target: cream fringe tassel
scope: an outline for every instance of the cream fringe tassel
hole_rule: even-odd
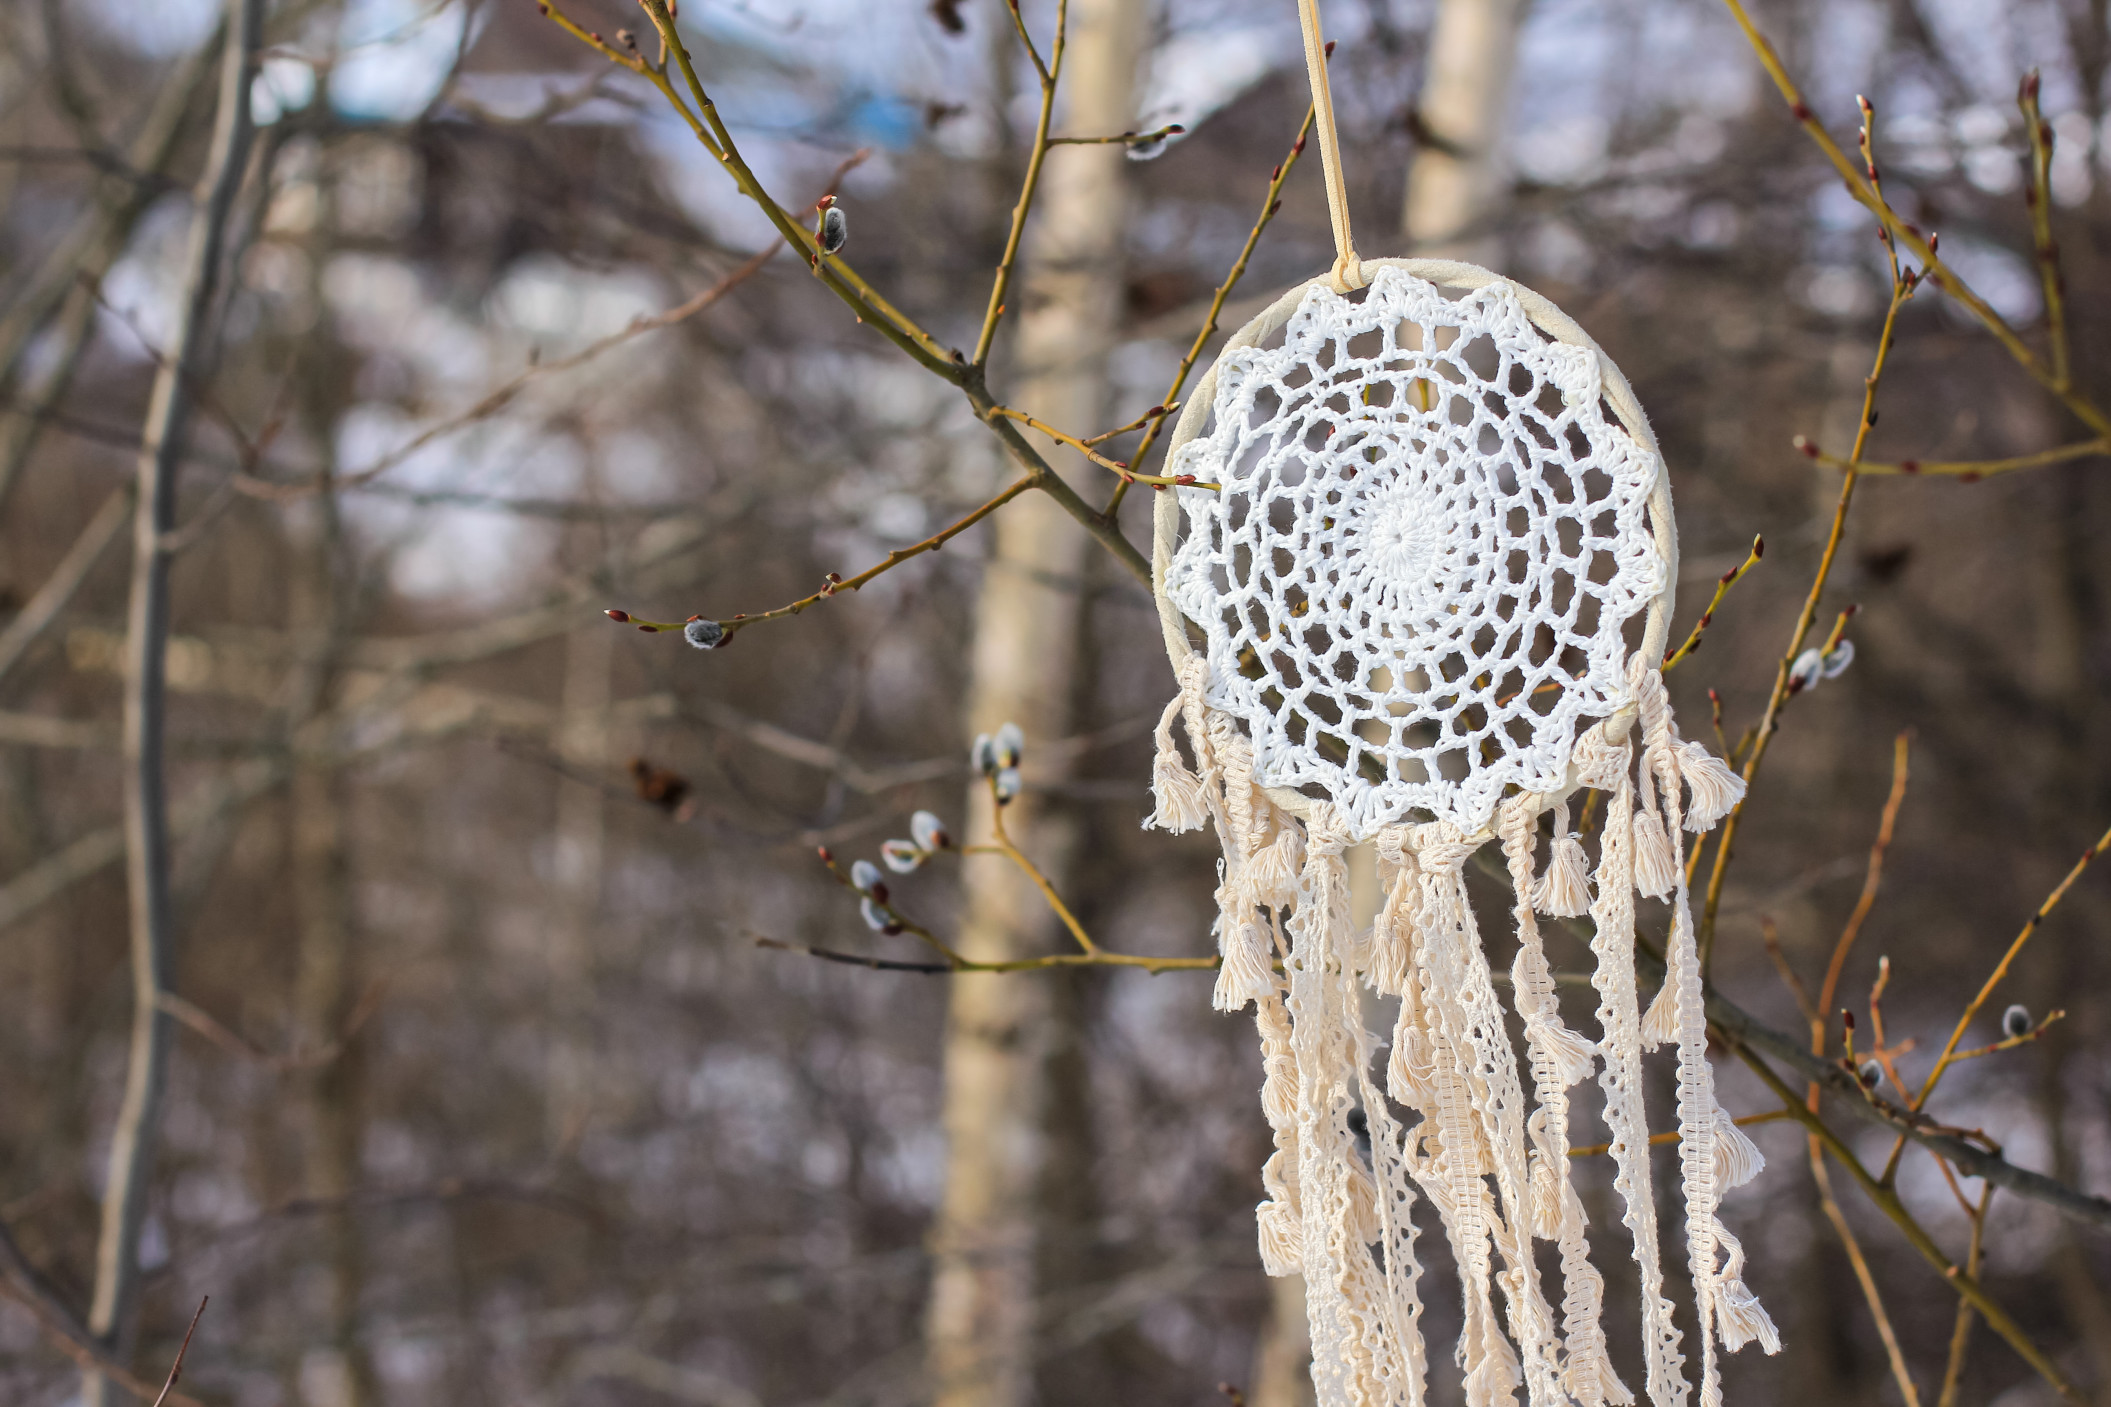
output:
[[[1717,1216],[1721,1193],[1755,1176],[1763,1160],[1716,1104],[1693,925],[1676,836],[1710,828],[1742,797],[1743,782],[1699,744],[1679,740],[1656,669],[1631,663],[1635,710],[1585,730],[1573,749],[1573,784],[1607,792],[1594,887],[1564,797],[1521,794],[1504,801],[1495,821],[1514,893],[1519,949],[1510,977],[1529,1056],[1530,1106],[1461,873],[1484,839],[1442,822],[1391,826],[1375,836],[1383,904],[1368,935],[1352,933],[1344,852],[1352,833],[1331,804],[1303,801],[1301,822],[1254,784],[1248,741],[1204,700],[1205,664],[1193,657],[1156,731],[1153,825],[1180,832],[1213,821],[1221,841],[1218,1008],[1255,1007],[1263,1054],[1262,1106],[1275,1138],[1257,1216],[1261,1256],[1269,1274],[1305,1276],[1321,1407],[1421,1407],[1428,1389],[1413,1211],[1418,1195],[1434,1207],[1462,1277],[1464,1326],[1455,1356],[1469,1407],[1515,1407],[1520,1386],[1530,1407],[1607,1407],[1636,1400],[1613,1368],[1601,1322],[1605,1281],[1591,1261],[1585,1212],[1569,1176],[1569,1089],[1597,1069],[1625,1227],[1639,1272],[1646,1394],[1653,1407],[1686,1407],[1685,1357],[1664,1289],[1643,1102],[1643,1048],[1675,1044],[1688,1257],[1701,1327],[1700,1407],[1720,1407],[1718,1348],[1780,1347],[1773,1324],[1742,1282],[1744,1251]],[[1599,1036],[1595,1042],[1563,1024],[1535,910],[1563,918],[1590,914]],[[1667,899],[1672,915],[1667,981],[1643,1016],[1634,975],[1636,893]],[[1378,1048],[1363,1019],[1364,986],[1400,1004],[1381,1083],[1374,1079]],[[1532,1251],[1535,1237],[1557,1244],[1562,1283],[1559,1332]],[[1534,880],[1538,815],[1554,810],[1547,870]],[[1183,724],[1194,766],[1181,759],[1172,726]],[[1361,1108],[1367,1147],[1350,1123]],[[1628,740],[1639,716],[1639,758]]]

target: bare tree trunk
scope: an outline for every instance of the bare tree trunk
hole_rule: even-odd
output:
[[[39,268],[17,300],[0,315],[0,386],[10,391],[14,406],[0,422],[0,508],[5,504],[50,409],[62,397],[94,328],[94,285],[121,254],[158,190],[154,183],[133,180],[84,211]],[[211,73],[225,36],[222,28],[166,81],[126,155],[134,171],[163,174],[184,130],[186,112]],[[31,383],[15,381],[20,355],[55,314],[59,317],[57,356]]]
[[[1403,225],[1417,255],[1489,262],[1496,256],[1487,223],[1500,202],[1505,173],[1497,155],[1524,0],[1441,0],[1431,37],[1425,82],[1416,107],[1427,135],[1418,148],[1409,173]]]
[[[592,1018],[596,921],[601,903],[606,835],[603,789],[569,774],[559,780],[555,832],[554,893],[546,942],[551,1022],[546,1110],[548,1146],[559,1151],[576,1145],[592,1107],[595,1055]],[[607,722],[615,631],[597,628],[599,621],[572,631],[566,638],[558,751],[575,770],[592,775],[608,764]]]
[[[166,1084],[170,1025],[158,1002],[174,975],[168,824],[164,764],[165,655],[169,622],[169,561],[165,536],[173,529],[178,470],[190,402],[210,354],[209,323],[227,225],[242,178],[251,135],[250,88],[262,34],[263,0],[229,0],[231,41],[226,48],[215,130],[186,254],[181,320],[153,389],[143,439],[135,522],[135,560],[129,612],[124,709],[125,827],[135,1008],[125,1089],[112,1141],[89,1328],[122,1355],[133,1328],[138,1286],[138,1249]],[[84,1375],[85,1407],[107,1407],[110,1382],[98,1371]]]
[[[1032,1400],[1037,1196],[1049,1061],[1062,1050],[1046,986],[1030,976],[967,975],[953,978],[944,1057],[947,1176],[932,1245],[935,1268],[928,1324],[928,1366],[938,1407],[1011,1407]],[[1061,147],[1050,158],[1019,303],[1020,387],[1017,402],[1060,427],[1100,426],[1107,402],[1103,363],[1117,324],[1126,200],[1121,147]],[[1059,510],[1030,494],[997,516],[994,549],[978,601],[968,715],[971,733],[1015,721],[1028,738],[1027,776],[1038,784],[1050,780],[1032,746],[1069,732],[1079,641],[1080,582],[1088,542]],[[1064,131],[1116,133],[1130,126],[1146,7],[1131,0],[1072,0]],[[979,858],[968,865],[961,948],[979,959],[1048,950],[1056,929],[1038,892],[1000,861]],[[1074,836],[1031,791],[1011,806],[1006,822],[1016,839],[1060,880]],[[968,795],[969,833],[987,832],[988,790],[977,782]],[[1070,470],[1100,476],[1071,455]]]

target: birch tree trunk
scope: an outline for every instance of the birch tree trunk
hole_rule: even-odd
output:
[[[1424,128],[1434,139],[1419,144],[1409,172],[1403,227],[1415,255],[1490,263],[1498,256],[1488,226],[1500,200],[1507,173],[1497,154],[1525,0],[1442,0],[1432,32],[1425,81],[1417,106]]]
[[[124,709],[125,821],[134,1007],[125,1087],[113,1135],[103,1203],[89,1329],[106,1345],[123,1354],[134,1323],[139,1281],[138,1253],[165,1092],[171,1029],[159,1001],[174,977],[174,942],[164,748],[166,649],[170,617],[167,536],[174,528],[177,479],[192,395],[211,357],[210,318],[225,239],[251,139],[250,88],[262,36],[263,0],[229,0],[230,43],[226,47],[215,129],[187,246],[178,326],[152,391],[138,468],[134,567],[129,609]],[[112,1384],[100,1371],[84,1375],[84,1407],[109,1407]]]
[[[1047,985],[1035,976],[969,974],[952,979],[944,1059],[947,1180],[932,1241],[934,1276],[928,1319],[928,1368],[937,1407],[1014,1407],[1032,1400],[1037,1196],[1050,1059],[1062,1048]],[[1030,494],[996,517],[994,549],[978,599],[967,720],[970,734],[1015,721],[1026,735],[1028,792],[1008,809],[1007,826],[1060,884],[1071,843],[1069,828],[1030,787],[1055,779],[1034,748],[1070,731],[1079,641],[1080,583],[1089,543],[1067,516]],[[1103,363],[1118,321],[1126,205],[1120,145],[1058,147],[1049,159],[1018,297],[1018,403],[1057,426],[1101,428],[1107,402]],[[1062,132],[1113,134],[1132,126],[1135,75],[1147,8],[1134,0],[1072,0],[1064,78],[1067,99]],[[968,862],[961,950],[991,960],[1051,949],[1058,932],[1038,892],[999,859]],[[1104,473],[1050,444],[1050,459],[1077,483],[1104,492]],[[988,790],[978,780],[968,788],[969,834],[988,832]]]

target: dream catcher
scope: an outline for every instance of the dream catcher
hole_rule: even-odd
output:
[[[1268,1273],[1304,1275],[1321,1404],[1421,1404],[1427,1385],[1415,1214],[1440,1226],[1463,1283],[1464,1324],[1456,1355],[1468,1405],[1633,1403],[1612,1365],[1600,1321],[1604,1289],[1569,1166],[1568,1090],[1594,1076],[1601,1085],[1626,1236],[1639,1271],[1646,1397],[1657,1407],[1687,1402],[1686,1355],[1665,1294],[1643,1098],[1644,1050],[1674,1046],[1688,1266],[1698,1312],[1701,1403],[1720,1403],[1717,1348],[1779,1347],[1774,1325],[1742,1281],[1744,1250],[1717,1218],[1720,1194],[1757,1174],[1761,1155],[1718,1106],[1707,1050],[1701,979],[1678,836],[1711,828],[1742,796],[1743,784],[1719,758],[1678,735],[1660,676],[1678,558],[1666,469],[1645,417],[1619,372],[1577,325],[1538,295],[1467,263],[1357,259],[1349,233],[1314,0],[1300,0],[1337,246],[1333,272],[1289,292],[1234,336],[1185,406],[1166,472],[1196,481],[1157,497],[1153,579],[1179,690],[1158,730],[1154,823],[1175,832],[1213,823],[1222,842],[1217,1006],[1255,1009],[1264,1055],[1263,1107],[1275,1135],[1257,1222]],[[1463,868],[1493,841],[1514,892],[1518,945],[1506,1014],[1467,901]],[[1591,918],[1596,1037],[1563,1024],[1539,915]],[[1645,1013],[1633,974],[1637,894],[1669,902],[1668,978]],[[1352,924],[1345,849],[1373,844],[1383,905],[1368,930]],[[1398,1002],[1388,1049],[1366,1027],[1367,992]],[[1585,788],[1597,810],[1595,875],[1571,812]],[[1558,1285],[1540,1271],[1534,1239],[1558,1246]]]

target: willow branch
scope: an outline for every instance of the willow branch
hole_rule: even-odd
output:
[[[1142,464],[1180,400],[1188,378],[1218,327],[1218,321],[1229,295],[1239,283],[1262,234],[1281,206],[1280,193],[1289,174],[1304,149],[1315,114],[1309,104],[1296,138],[1284,160],[1273,170],[1259,213],[1239,253],[1223,282],[1217,287],[1199,331],[1182,360],[1157,413],[1153,416],[1129,462]],[[1118,511],[1130,485],[1126,480],[1116,486],[1104,512],[1110,519]]]
[[[2111,435],[2111,418],[2070,386],[2063,386],[2050,367],[2038,358],[2001,316],[1957,274],[1938,259],[1931,240],[1897,214],[1851,162],[1811,110],[1769,41],[1758,30],[1740,0],[1723,0],[1796,119],[1838,173],[1853,198],[1873,213],[1893,239],[1911,251],[1930,279],[1970,311],[2026,373],[2053,392],[2085,424],[2100,435]]]
[[[1041,96],[1034,136],[1018,199],[1013,210],[1005,247],[993,279],[988,305],[971,361],[976,368],[984,368],[1006,307],[1024,231],[1038,189],[1050,143],[1050,133],[1057,90],[1067,39],[1067,0],[1057,0],[1054,33],[1049,60],[1044,63],[1029,36],[1017,0],[1007,0],[1012,20],[1038,74]]]

